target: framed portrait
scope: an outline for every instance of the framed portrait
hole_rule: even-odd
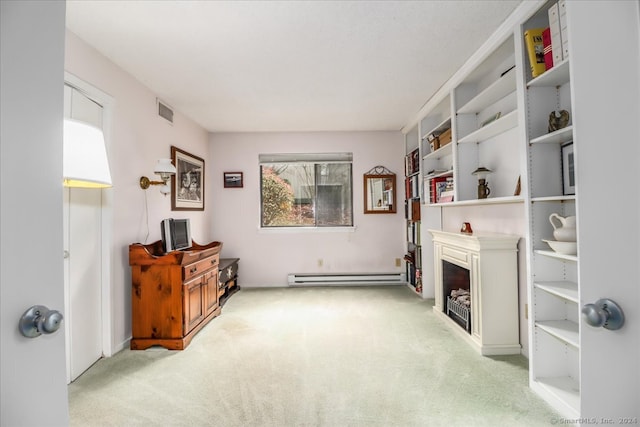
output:
[[[574,157],[574,148],[572,140],[571,142],[565,144],[561,146],[562,168],[563,190],[564,195],[575,195],[575,180]]]
[[[171,157],[177,171],[171,180],[172,198],[172,210],[178,211],[183,210],[204,210],[204,195],[205,163],[203,159],[171,145]]]
[[[223,174],[224,184],[224,188],[243,188],[243,172],[224,172]]]

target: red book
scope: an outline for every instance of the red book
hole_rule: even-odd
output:
[[[440,192],[438,188],[438,184],[442,182],[446,182],[446,177],[442,176],[440,177],[436,177],[431,179],[430,203],[437,203],[439,198]]]
[[[548,27],[542,32],[544,59],[546,71],[552,68],[554,64],[553,61],[553,57],[550,28]]]

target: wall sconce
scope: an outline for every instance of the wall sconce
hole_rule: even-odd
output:
[[[112,183],[102,130],[84,122],[69,119],[65,119],[63,131],[63,186],[68,187],[93,188],[104,188],[111,187]]]
[[[167,183],[171,176],[177,173],[175,166],[171,163],[171,159],[159,159],[153,172],[160,175],[161,181],[152,181],[147,177],[143,175],[140,179],[140,187],[146,190],[152,185],[161,185],[160,192],[166,196],[172,191]]]

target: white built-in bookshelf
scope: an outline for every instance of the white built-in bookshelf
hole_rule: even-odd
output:
[[[583,332],[580,321],[581,289],[579,274],[581,267],[580,255],[554,252],[543,240],[552,239],[553,229],[548,217],[554,212],[562,216],[577,215],[577,177],[571,190],[566,186],[567,168],[563,163],[563,148],[573,144],[576,150],[580,147],[573,118],[572,69],[571,58],[567,55],[538,77],[532,77],[524,34],[528,29],[549,27],[549,10],[557,1],[524,2],[510,19],[425,105],[416,118],[404,128],[407,153],[418,151],[421,164],[419,173],[422,229],[440,229],[450,207],[457,207],[524,203],[524,218],[527,228],[522,247],[526,252],[528,302],[530,382],[532,388],[567,418],[578,418],[583,412],[581,405],[581,339]],[[423,283],[433,283],[434,254],[429,240],[422,238]],[[485,199],[478,199],[476,177],[471,173],[481,166],[492,170],[488,178],[491,194]],[[452,201],[442,201],[433,195],[434,183],[444,178],[449,178],[455,194]],[[558,130],[549,131],[549,114],[559,109],[570,113],[569,125]],[[438,147],[432,145],[432,137],[451,129],[451,143]]]

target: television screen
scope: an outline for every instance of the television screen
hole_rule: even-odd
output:
[[[179,219],[173,221],[173,242],[174,250],[186,249],[191,247],[191,239],[190,234],[189,219]]]

